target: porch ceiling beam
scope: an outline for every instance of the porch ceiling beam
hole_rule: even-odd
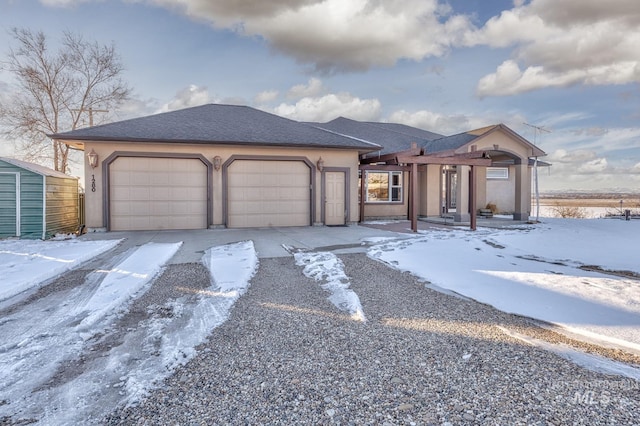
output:
[[[378,165],[372,164],[365,164],[359,166],[359,170],[364,170],[387,171],[409,171],[412,169],[408,166],[393,165],[385,164]]]
[[[449,157],[426,156],[406,156],[398,157],[398,162],[405,164],[424,164],[447,165],[457,165],[480,166],[491,166],[492,162],[491,158],[469,158],[465,157],[461,158],[457,156]]]
[[[460,153],[452,153],[449,151],[446,152],[430,154],[425,152],[422,156],[441,158],[449,158],[453,157],[458,158],[473,158],[471,159],[480,158],[491,158],[486,151],[476,151]]]
[[[414,143],[411,149],[399,152],[372,157],[360,159],[361,164],[368,164],[381,162],[382,163],[389,162],[393,162],[397,163],[396,157],[401,156],[415,156],[420,155],[422,150]]]

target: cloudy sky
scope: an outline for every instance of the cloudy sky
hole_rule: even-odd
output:
[[[549,171],[541,172],[541,190],[568,189],[640,189],[640,4],[635,0],[125,0],[0,0],[0,58],[4,59],[13,41],[8,32],[13,27],[40,30],[56,41],[66,29],[106,44],[114,42],[126,67],[125,78],[134,89],[134,98],[109,118],[115,120],[214,102],[245,104],[297,120],[327,121],[340,116],[361,120],[399,122],[447,135],[502,122],[549,153],[545,160],[554,164]],[[11,91],[11,76],[0,72],[0,96]],[[546,128],[551,133],[537,133],[525,123]]]

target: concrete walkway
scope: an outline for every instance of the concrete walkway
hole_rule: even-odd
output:
[[[168,264],[178,264],[199,262],[205,250],[213,246],[248,240],[252,240],[260,258],[269,258],[290,256],[291,254],[284,246],[296,249],[312,249],[325,248],[344,253],[365,252],[369,244],[367,239],[392,238],[402,238],[404,235],[379,227],[375,228],[364,226],[322,227],[299,227],[248,229],[188,230],[144,231],[128,231],[100,233],[90,233],[83,235],[81,239],[90,240],[123,239],[121,249],[139,246],[149,242],[164,243],[183,242],[183,246]]]

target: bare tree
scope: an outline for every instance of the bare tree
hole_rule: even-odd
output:
[[[57,52],[50,52],[45,33],[15,28],[11,31],[17,46],[9,51],[7,59],[1,67],[14,75],[16,87],[12,94],[0,102],[0,121],[6,128],[6,135],[20,142],[24,157],[33,160],[52,160],[54,170],[68,172],[70,147],[58,141],[50,141],[46,135],[75,129],[86,123],[86,118],[93,122],[93,113],[99,109],[106,110],[114,108],[128,98],[131,90],[121,77],[124,68],[113,44],[106,46],[87,41],[81,36],[64,31],[61,45]]]

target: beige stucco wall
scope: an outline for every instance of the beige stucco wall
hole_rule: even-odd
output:
[[[293,157],[305,157],[315,166],[321,156],[325,167],[349,168],[350,178],[349,188],[350,192],[348,222],[357,222],[359,218],[358,191],[358,152],[352,150],[326,149],[288,148],[270,147],[263,148],[255,147],[242,147],[235,145],[202,145],[138,143],[119,143],[85,142],[85,153],[89,153],[93,148],[99,157],[99,164],[95,169],[91,168],[85,154],[86,210],[86,226],[91,229],[100,229],[104,227],[106,222],[103,216],[103,195],[104,187],[102,162],[114,152],[180,154],[200,154],[212,162],[215,156],[221,157],[223,163],[234,155]],[[213,169],[212,182],[212,222],[209,226],[224,226],[223,207],[222,169],[217,171]],[[315,201],[314,222],[319,223],[322,217],[321,183],[322,175],[316,168],[314,190]],[[95,191],[92,191],[92,177],[95,177]]]
[[[460,153],[471,151],[471,147],[475,145],[477,151],[488,150],[493,150],[495,145],[497,145],[497,150],[511,153],[521,158],[526,159],[532,155],[532,149],[519,141],[501,131],[495,131],[478,140],[472,145],[464,147],[459,150]]]
[[[516,179],[515,167],[508,167],[508,179],[488,179],[486,182],[486,193],[490,195],[486,196],[486,203],[490,203],[495,204],[499,213],[513,213],[515,209],[515,199],[514,199],[516,191],[515,183]],[[479,206],[480,208],[485,206]]]
[[[441,165],[428,165],[419,167],[419,210],[418,212],[419,216],[439,216],[441,212],[441,206],[442,202],[441,197],[442,178]]]
[[[521,159],[521,163],[509,167],[509,182],[501,184],[496,181],[486,181],[486,191],[484,203],[496,202],[500,211],[512,213],[526,219],[531,212],[531,173],[528,163],[528,158],[534,155],[533,148],[501,130],[497,130],[476,141],[472,145],[462,148],[457,152],[470,152],[474,146],[477,151],[488,150],[495,150],[508,153]],[[483,207],[480,196],[478,196],[477,208]],[[478,174],[478,181],[481,187],[482,180]]]

